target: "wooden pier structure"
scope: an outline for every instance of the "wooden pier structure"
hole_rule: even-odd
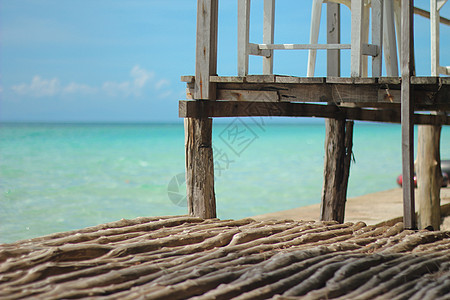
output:
[[[419,132],[423,156],[418,157],[419,187],[426,190],[420,194],[427,198],[424,202],[436,201],[430,194],[437,192],[437,203],[439,207],[440,168],[439,142],[440,126],[450,124],[450,78],[439,74],[450,75],[450,67],[439,66],[439,23],[448,24],[448,20],[439,16],[439,10],[448,0],[430,0],[430,14],[414,7],[414,0],[375,0],[327,1],[327,44],[317,44],[318,28],[322,0],[313,0],[313,8],[310,44],[274,44],[275,0],[264,0],[263,45],[249,42],[250,0],[238,0],[238,23],[237,46],[238,51],[237,76],[218,76],[217,67],[218,0],[198,0],[196,48],[196,65],[195,76],[182,76],[182,80],[187,84],[187,101],[179,102],[179,116],[185,119],[186,157],[186,180],[189,215],[203,218],[216,218],[216,202],[214,190],[214,164],[212,144],[212,118],[225,117],[259,117],[264,116],[317,117],[326,118],[324,181],[320,215],[322,220],[343,222],[352,147],[353,120],[381,122],[402,123],[402,163],[404,220],[405,228],[417,228],[414,203],[414,125],[426,125]],[[415,77],[414,58],[413,13],[430,16],[431,32],[431,77]],[[309,49],[308,78],[273,74],[273,59],[275,50],[298,50]],[[351,44],[340,44],[340,3],[346,4],[351,10]],[[315,50],[327,49],[327,77],[314,77]],[[347,49],[351,52],[350,78],[340,77],[340,51]],[[263,56],[263,75],[248,74],[249,55]],[[426,215],[421,222],[422,228],[431,225],[432,213],[424,212],[433,208],[422,208],[418,216]],[[399,43],[400,61],[400,75],[398,71],[396,39]],[[382,76],[383,51],[388,76]],[[372,60],[370,78],[367,61],[368,57]],[[372,41],[368,42],[369,26],[371,30]],[[397,22],[397,36],[394,26]]]

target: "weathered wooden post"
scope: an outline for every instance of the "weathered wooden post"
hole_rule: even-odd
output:
[[[334,220],[343,223],[345,212],[345,207],[352,148],[352,142],[353,122],[348,122],[344,119],[325,119],[325,126],[326,133],[325,142],[324,180],[320,212],[320,219],[324,221],[329,221]],[[332,44],[336,44],[340,43],[340,9],[339,4],[333,3],[327,3],[327,43]],[[340,50],[327,50],[327,76],[340,76]]]
[[[418,180],[418,192],[417,194],[419,206],[419,228],[423,229],[428,226],[432,226],[434,230],[439,230],[440,226],[440,191],[442,178],[440,164],[440,140],[441,126],[429,125],[420,125],[418,132],[417,176]],[[440,20],[438,2],[437,0],[430,0],[431,62],[431,76],[439,76],[439,28]]]
[[[216,218],[216,208],[214,186],[214,171],[212,141],[212,118],[201,117],[199,118],[185,118],[185,125],[186,167],[186,176],[187,196],[189,215],[205,218]],[[202,101],[215,100],[215,88],[214,84],[210,82],[210,75],[216,75],[217,65],[217,32],[218,10],[218,0],[198,0],[197,7],[197,25],[195,87],[194,98],[197,101]]]
[[[440,164],[440,138],[441,126],[431,125],[419,125],[418,138],[417,166],[416,166],[418,185],[418,189],[417,194],[419,206],[418,223],[420,230],[428,226],[432,226],[434,230],[439,230],[440,226],[440,190],[442,182],[442,178]]]
[[[416,223],[414,195],[414,131],[413,114],[414,110],[413,95],[413,90],[411,84],[411,77],[414,71],[413,48],[413,14],[414,0],[402,0],[402,4],[401,49],[401,114],[402,136],[402,150],[403,202],[404,224],[405,228],[416,229]]]

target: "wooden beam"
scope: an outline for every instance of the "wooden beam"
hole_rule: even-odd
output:
[[[299,103],[287,102],[251,102],[229,101],[179,101],[179,116],[193,118],[220,117],[272,117],[276,116],[299,117],[313,117],[343,119],[354,120],[378,122],[397,123],[401,123],[401,114],[399,106],[394,104],[392,109],[368,109],[356,107],[345,107],[333,105]],[[450,125],[450,116],[445,116],[430,114],[413,114],[415,124],[446,125]]]
[[[197,14],[196,57],[195,85],[194,98],[197,99],[214,99],[215,95],[214,84],[210,84],[210,76],[217,74],[217,30],[218,0],[198,0]]]
[[[414,0],[402,0],[402,29],[401,27],[402,39],[401,49],[402,54],[401,59],[402,63],[401,73],[402,77],[401,88],[401,113],[402,135],[402,151],[403,201],[404,223],[405,228],[414,229],[417,227],[416,223],[414,195],[414,134],[413,111],[414,104],[413,99],[413,90],[410,80],[414,70],[413,59],[413,14]]]
[[[387,77],[375,78],[337,78],[333,77],[323,78],[309,78],[269,75],[250,75],[246,77],[227,77],[211,76],[210,81],[217,84],[217,95],[224,95],[226,90],[247,95],[254,94],[259,95],[263,91],[268,91],[279,94],[273,100],[287,101],[310,102],[354,103],[363,105],[367,103],[369,107],[374,103],[386,104],[393,103],[401,103],[401,79],[397,77],[391,78]],[[411,77],[411,84],[414,89],[414,99],[415,109],[422,110],[448,111],[450,104],[450,79],[442,77]],[[191,99],[189,95],[194,94],[194,84],[188,83],[188,99]],[[249,100],[256,100],[255,96],[249,96]],[[227,99],[221,96],[221,100],[232,100],[233,98]],[[244,102],[248,98],[240,98]]]

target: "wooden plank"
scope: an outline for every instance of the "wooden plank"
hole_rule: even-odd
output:
[[[394,0],[384,0],[383,21],[383,41],[384,53],[386,69],[387,76],[391,77],[395,77],[399,76],[398,68],[397,49],[397,45],[395,32],[394,13]],[[399,26],[398,28],[399,32],[400,30]]]
[[[376,78],[353,77],[327,77],[326,80],[327,83],[347,84],[351,85],[358,84],[376,84],[379,80]]]
[[[372,44],[377,47],[377,55],[372,57],[372,77],[381,77],[382,73],[382,52],[383,30],[383,0],[372,0]]]
[[[377,79],[380,84],[387,84],[400,85],[401,83],[401,78],[399,77],[381,77]]]
[[[400,85],[395,82],[395,84],[353,84],[349,81],[344,83],[320,83],[308,82],[309,78],[305,83],[245,83],[217,83],[217,90],[240,90],[263,91],[276,91],[279,95],[280,101],[311,102],[347,102],[359,104],[384,103],[401,103],[401,98]],[[446,78],[439,78],[440,84],[414,84],[414,104],[422,110],[428,107],[428,110],[443,110],[450,105],[450,86],[448,82],[442,83]],[[359,80],[375,80],[371,78],[364,78],[360,79],[355,79],[355,83]],[[286,79],[290,81],[295,79]],[[323,77],[318,80],[322,81]]]
[[[422,16],[426,18],[431,19],[430,14],[431,13],[427,11],[419,8],[418,7],[414,7],[414,13],[418,15]],[[450,19],[448,19],[444,17],[440,17],[440,23],[450,26]]]
[[[195,90],[194,97],[197,99],[214,99],[215,94],[214,85],[210,83],[210,75],[216,74],[217,70],[217,13],[218,5],[217,0],[198,0],[197,15],[197,29],[196,52]]]
[[[275,75],[247,75],[246,78],[246,82],[251,83],[274,83],[275,81]]]
[[[214,187],[214,169],[212,143],[212,119],[206,118],[185,118],[185,134],[186,156],[186,181],[188,208],[189,215],[207,219],[216,217],[216,205]],[[211,102],[209,101],[200,101],[203,102]]]
[[[211,82],[220,83],[241,83],[245,82],[245,77],[227,76],[210,76],[210,80]]]
[[[273,50],[264,49],[260,49],[258,44],[250,43],[248,45],[248,54],[251,55],[259,56],[263,56],[266,58],[272,57],[271,56],[271,51]]]
[[[181,82],[191,83],[195,82],[195,76],[189,75],[191,76],[181,76],[180,79]]]
[[[442,183],[442,177],[440,165],[440,140],[441,126],[421,125],[418,130],[418,139],[417,162],[416,166],[418,187],[417,192],[417,196],[419,205],[418,216],[419,229],[423,229],[431,225],[434,230],[439,230],[441,221],[440,204],[440,190]]]
[[[430,77],[421,77],[411,76],[411,84],[418,85],[432,85],[437,86],[439,83],[439,77],[434,77],[436,76]]]
[[[430,23],[431,35],[430,33],[431,41],[431,52],[430,50],[431,58],[431,76],[438,76],[440,72],[439,73],[440,59],[439,60],[440,53],[440,38],[439,33],[440,35],[439,27],[440,23],[439,22],[440,19],[437,0],[430,0]]]
[[[261,91],[239,90],[217,90],[217,100],[240,101],[267,101],[278,102],[279,98],[277,91]]]
[[[328,50],[351,49],[351,45],[349,44],[258,44],[258,45],[260,49],[279,50]],[[371,46],[367,46],[368,49]]]
[[[320,22],[322,5],[323,0],[313,0],[312,5],[311,15],[310,34],[310,38],[309,45],[317,44],[318,40],[320,26]],[[315,68],[316,56],[317,51],[313,48],[309,48],[308,58],[308,62],[307,77],[314,77]]]
[[[264,0],[264,6],[263,29],[263,43],[268,44],[274,44],[274,32],[275,10],[275,0]],[[263,74],[273,74],[273,50],[269,50],[270,56],[263,57]]]
[[[362,27],[363,23],[363,0],[352,0],[351,3],[351,77],[362,77],[362,55],[363,33]]]
[[[302,77],[284,76],[276,75],[275,80],[276,83],[285,83],[290,84],[288,83],[295,84],[316,84],[325,83],[326,79],[323,77]]]
[[[402,29],[401,27],[402,39],[401,50],[402,54],[401,61],[402,59],[401,70],[402,75],[401,92],[401,113],[402,135],[402,151],[403,201],[404,223],[405,228],[413,229],[417,228],[416,223],[414,195],[414,136],[413,109],[414,105],[413,98],[413,90],[410,81],[410,79],[413,74],[413,65],[412,61],[413,55],[413,0],[402,0]]]
[[[238,61],[238,76],[245,76],[248,74],[249,60],[249,37],[250,15],[250,0],[238,0],[238,41],[237,45],[238,49],[237,51]]]
[[[198,118],[211,117],[253,117],[276,116],[299,117],[311,117],[330,118],[354,120],[376,122],[401,123],[401,111],[398,105],[392,105],[391,109],[387,108],[383,109],[368,109],[356,107],[346,107],[331,105],[284,102],[263,102],[217,101],[179,101],[179,117],[186,117]],[[450,116],[443,116],[431,114],[415,114],[413,116],[415,124],[446,125],[450,125]]]
[[[362,53],[361,76],[364,77],[368,77],[368,59],[367,55],[371,56],[375,56],[377,53],[377,47],[372,45],[371,49],[366,49],[369,40],[370,18],[370,7],[367,2],[369,1],[364,1],[362,14],[361,18],[362,18],[362,49],[361,55]]]
[[[327,44],[340,44],[340,5],[337,3],[327,3]],[[336,49],[337,50],[327,50],[327,76],[340,77],[340,50]]]

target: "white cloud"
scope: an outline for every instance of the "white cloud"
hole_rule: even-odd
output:
[[[156,83],[154,79],[155,73],[147,70],[136,64],[130,71],[128,80],[118,82],[116,81],[106,81],[98,87],[88,85],[75,82],[71,82],[63,86],[58,78],[46,79],[38,75],[34,76],[30,83],[23,83],[10,87],[17,95],[24,95],[34,97],[47,97],[61,95],[95,94],[101,92],[112,97],[137,97],[141,96],[144,90],[148,88],[158,91],[159,98],[165,98],[171,95],[170,82],[166,79],[159,79]],[[0,86],[0,92],[2,91]]]
[[[130,72],[131,80],[120,82],[116,82],[110,81],[103,83],[102,88],[108,95],[113,96],[123,96],[127,97],[131,95],[137,96],[141,95],[143,90],[154,77],[154,73],[150,71],[141,68],[138,64],[132,68]]]
[[[96,88],[88,86],[89,85],[74,83],[76,82],[72,82],[63,88],[62,89],[62,93],[67,94],[74,94],[78,93],[85,94],[91,94],[96,92],[97,90]]]
[[[170,85],[170,84],[169,80],[166,79],[163,79],[159,80],[159,81],[155,83],[155,88],[158,90],[162,89],[162,88]]]
[[[137,65],[132,68],[132,69],[130,73],[131,75],[134,79],[134,87],[139,89],[143,88],[148,81],[154,77],[154,73],[146,70],[142,68],[138,65]]]
[[[25,83],[13,86],[12,85],[12,90],[21,95],[29,95],[37,97],[53,96],[59,92],[60,87],[60,83],[57,78],[47,79],[43,79],[39,76],[34,76],[30,84],[25,84]]]

